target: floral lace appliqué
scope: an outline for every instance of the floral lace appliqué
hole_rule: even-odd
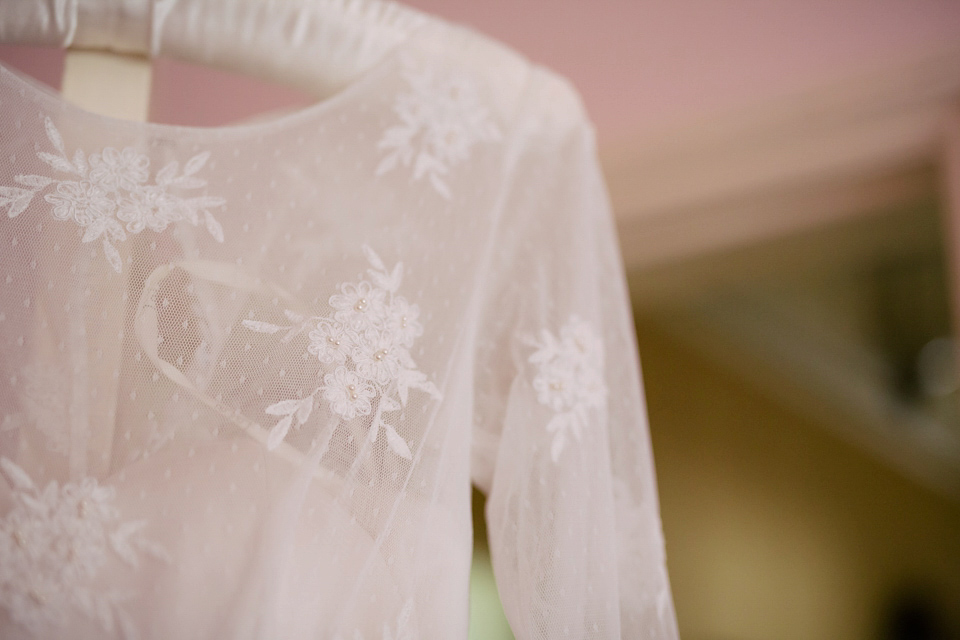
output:
[[[436,386],[418,369],[409,352],[415,341],[423,332],[418,308],[396,293],[402,281],[403,265],[399,262],[391,271],[371,248],[364,246],[363,250],[372,268],[367,270],[371,280],[341,284],[338,293],[329,297],[329,305],[333,310],[332,315],[305,317],[288,309],[285,314],[292,324],[281,325],[250,319],[243,321],[244,326],[253,331],[270,334],[285,332],[282,341],[287,342],[307,331],[307,353],[315,357],[321,366],[321,384],[307,397],[284,400],[266,407],[266,414],[281,417],[270,431],[267,443],[269,450],[278,447],[292,427],[298,428],[307,422],[319,398],[326,401],[331,411],[348,421],[372,415],[369,438],[374,443],[382,430],[392,451],[402,458],[411,459],[411,451],[394,426],[387,422],[383,415],[401,411],[406,406],[410,389],[417,389],[438,399],[442,396]]]
[[[395,97],[393,110],[401,123],[386,129],[377,147],[386,154],[379,164],[376,172],[378,176],[394,170],[399,164],[405,167],[413,166],[413,180],[419,180],[426,177],[436,191],[446,198],[451,198],[451,191],[444,178],[453,167],[469,159],[473,146],[480,142],[495,142],[501,139],[500,131],[491,119],[487,108],[482,104],[477,84],[472,77],[456,75],[444,75],[431,68],[419,68],[408,59],[404,64],[403,76],[410,90]]]
[[[555,413],[547,425],[547,431],[553,434],[551,453],[553,461],[557,462],[571,433],[578,441],[581,437],[583,428],[589,423],[589,410],[604,410],[606,406],[607,388],[603,374],[603,342],[589,323],[573,315],[561,329],[558,337],[546,329],[542,330],[540,339],[530,343],[538,349],[528,358],[530,362],[537,365],[538,369],[532,383],[539,402]]]
[[[210,234],[219,242],[223,242],[223,229],[209,210],[226,204],[224,198],[209,196],[182,197],[173,191],[199,188],[207,185],[205,180],[195,176],[209,159],[209,152],[200,153],[187,161],[181,170],[178,161],[172,161],[155,174],[154,184],[146,184],[149,177],[149,158],[130,147],[118,150],[109,146],[87,157],[82,150],[76,149],[72,159],[68,157],[62,137],[50,118],[45,118],[46,134],[56,153],[38,152],[37,157],[58,172],[73,175],[71,179],[59,179],[38,175],[17,175],[13,179],[23,187],[0,186],[0,209],[6,209],[9,217],[14,218],[24,212],[38,193],[45,191],[44,199],[53,206],[53,217],[60,221],[73,220],[83,231],[82,242],[101,241],[104,253],[111,266],[119,273],[122,269],[122,261],[115,244],[124,241],[128,233],[137,234],[147,228],[160,233],[170,224],[185,220],[196,226],[202,222]]]
[[[0,471],[11,487],[13,506],[0,521],[0,604],[14,621],[38,637],[66,637],[64,628],[69,612],[78,612],[95,621],[109,634],[117,628],[126,639],[135,637],[133,626],[121,606],[128,596],[120,591],[101,592],[92,585],[113,554],[131,568],[137,568],[142,554],[165,560],[169,558],[162,548],[146,540],[143,535],[144,521],[124,522],[115,504],[115,490],[90,478],[58,485],[54,480],[41,490],[25,471],[8,459],[0,457]]]

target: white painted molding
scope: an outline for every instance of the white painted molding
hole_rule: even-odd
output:
[[[916,182],[918,168],[939,165],[946,121],[960,97],[960,53],[960,49],[934,54],[894,69],[845,80],[815,90],[665,132],[653,138],[631,140],[623,149],[604,148],[601,154],[629,268],[640,268],[809,226],[815,210],[819,223],[906,201],[932,185]]]
[[[791,202],[800,213],[805,205],[818,215],[810,215],[810,228],[788,230],[782,227],[766,227],[772,233],[777,233],[779,237],[756,241],[735,251],[703,252],[678,262],[658,265],[654,257],[640,263],[645,267],[634,269],[629,280],[631,297],[638,311],[645,312],[680,308],[699,303],[718,292],[828,277],[837,273],[857,272],[872,264],[941,252],[944,241],[937,214],[939,209],[936,199],[925,195],[935,190],[936,177],[932,171],[919,173],[906,184],[918,197],[910,198],[907,206],[881,210],[869,216],[856,216],[827,225],[817,225],[823,218],[833,216],[835,211],[818,209],[814,199]],[[875,191],[866,186],[855,193],[872,194],[879,199],[890,194],[879,187],[897,185],[897,181],[880,179]],[[870,202],[865,199],[850,203],[850,210],[869,210]],[[670,251],[668,230],[663,229],[664,251]],[[765,210],[759,203],[756,210],[759,217]]]
[[[883,213],[894,207],[930,199],[938,189],[934,166],[903,166],[898,170],[862,176],[842,176],[799,185],[783,185],[778,189],[745,193],[738,197],[674,210],[669,214],[618,220],[621,248],[630,271],[646,271],[716,252],[721,249],[745,248],[791,234],[810,231],[863,216]]]

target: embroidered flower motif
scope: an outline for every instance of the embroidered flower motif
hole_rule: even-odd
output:
[[[144,521],[123,522],[115,503],[115,490],[90,478],[60,486],[54,481],[41,490],[25,471],[8,459],[0,457],[0,472],[12,488],[11,497],[14,505],[0,521],[0,605],[15,622],[37,637],[63,637],[69,613],[78,612],[97,622],[108,635],[118,629],[123,637],[132,638],[135,630],[120,605],[129,596],[119,590],[104,592],[92,586],[101,571],[114,557],[134,568],[138,566],[141,553],[167,561],[167,552],[143,537]]]
[[[550,453],[555,463],[558,459],[570,433],[579,441],[584,426],[588,423],[588,410],[604,410],[606,406],[607,387],[603,375],[603,343],[590,324],[573,315],[561,329],[559,339],[546,329],[542,330],[540,341],[531,341],[537,349],[528,360],[538,366],[538,371],[532,383],[539,402],[556,413],[547,425],[547,431],[554,434]]]
[[[361,332],[374,327],[383,319],[385,312],[384,302],[386,295],[386,291],[375,287],[367,281],[362,281],[356,284],[346,283],[340,285],[341,293],[331,296],[329,300],[330,306],[337,310],[335,317],[337,321],[356,330]]]
[[[363,378],[341,366],[336,369],[333,374],[326,374],[323,379],[324,383],[323,396],[330,404],[332,410],[346,419],[352,419],[359,415],[369,415],[372,409],[371,399],[376,395],[374,388]]]
[[[353,352],[352,357],[358,373],[368,379],[384,385],[397,378],[403,367],[414,368],[409,353],[401,341],[400,336],[388,330],[379,330],[374,327],[362,333]]]
[[[148,228],[156,232],[161,232],[165,230],[169,223],[186,216],[179,216],[177,209],[177,199],[173,197],[162,188],[154,186],[144,186],[120,201],[117,216],[120,220],[126,222],[126,230],[136,234]]]
[[[500,131],[490,117],[488,110],[481,102],[479,89],[474,79],[466,76],[445,75],[431,68],[418,69],[410,59],[404,61],[403,75],[410,92],[398,95],[392,108],[401,123],[386,130],[377,147],[387,153],[377,168],[377,176],[393,171],[398,165],[413,166],[413,179],[418,180],[426,176],[435,190],[447,199],[451,198],[450,188],[444,179],[452,167],[468,160],[473,147],[479,142],[495,142],[501,139]]]
[[[407,405],[410,389],[417,389],[439,399],[441,395],[438,389],[417,367],[409,350],[424,330],[418,320],[419,308],[397,294],[403,275],[402,262],[389,269],[373,250],[364,245],[363,250],[372,268],[366,270],[370,280],[341,284],[327,302],[334,311],[332,317],[316,316],[308,318],[290,310],[284,312],[291,325],[280,325],[248,318],[242,325],[253,331],[270,334],[286,331],[282,341],[288,342],[309,328],[307,353],[315,355],[321,365],[338,365],[332,372],[322,372],[322,384],[306,397],[280,401],[266,408],[266,413],[282,417],[271,430],[266,442],[269,450],[279,446],[291,428],[298,428],[307,422],[318,395],[328,402],[331,410],[347,421],[373,413],[368,438],[375,443],[381,431],[385,434],[389,448],[401,458],[412,459],[408,444],[384,418],[385,414],[400,411]]]
[[[23,187],[0,186],[0,209],[6,209],[8,217],[15,218],[26,210],[38,193],[52,187],[51,192],[44,195],[44,199],[53,205],[53,218],[64,221],[72,220],[83,229],[82,242],[87,243],[100,239],[106,259],[118,273],[122,271],[122,260],[115,244],[126,240],[123,222],[130,233],[137,234],[147,228],[157,232],[163,231],[169,224],[183,220],[197,226],[202,221],[208,232],[219,242],[223,241],[222,227],[209,210],[226,204],[223,198],[208,196],[184,197],[170,191],[174,189],[193,189],[205,186],[206,181],[195,176],[209,159],[208,151],[197,155],[187,162],[181,172],[178,161],[171,162],[156,173],[154,185],[145,184],[149,177],[149,158],[129,146],[120,151],[109,146],[87,157],[82,150],[76,150],[72,159],[68,158],[63,140],[50,118],[45,118],[46,135],[57,153],[38,152],[37,157],[56,171],[76,176],[76,180],[62,180],[40,175],[17,175],[13,179]]]
[[[112,147],[108,147],[98,154],[92,154],[89,159],[90,169],[89,176],[90,180],[99,184],[109,191],[121,190],[136,191],[139,184],[147,180],[149,160],[147,156],[140,154],[133,148],[127,147],[120,151]]]
[[[359,339],[356,333],[339,322],[332,322],[325,318],[318,321],[315,329],[309,332],[308,336],[310,340],[308,347],[308,352],[317,356],[319,361],[326,364],[336,363],[343,364],[351,353],[351,348]]]
[[[106,196],[106,192],[98,185],[87,182],[65,181],[58,183],[56,192],[45,196],[45,200],[54,205],[53,216],[59,220],[73,220],[82,227],[86,227],[96,219],[110,216],[116,207],[115,203]]]

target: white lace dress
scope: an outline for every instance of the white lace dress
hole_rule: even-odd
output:
[[[0,68],[0,636],[7,638],[453,639],[466,637],[471,548],[470,483],[487,492],[489,543],[503,605],[517,638],[676,638],[635,345],[623,274],[590,127],[576,95],[564,81],[474,33],[431,22],[340,93],[305,110],[264,123],[208,129],[122,122],[86,113],[14,71]]]

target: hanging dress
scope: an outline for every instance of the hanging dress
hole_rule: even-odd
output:
[[[578,96],[564,80],[471,31],[428,18],[359,77],[320,103],[270,121],[235,126],[195,128],[115,120],[86,112],[11,69],[0,67],[0,635],[4,638],[465,639],[471,550],[470,482],[486,492],[489,541],[500,597],[517,639],[677,638],[632,321],[610,209],[596,158],[595,138]]]

